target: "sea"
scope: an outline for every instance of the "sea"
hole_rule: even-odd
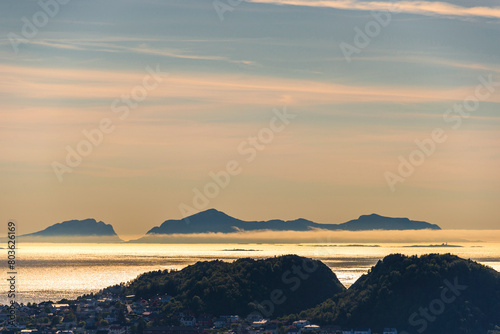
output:
[[[17,249],[15,270],[16,282],[16,301],[22,303],[48,301],[58,301],[64,298],[72,299],[84,294],[95,292],[109,286],[132,280],[142,273],[155,270],[174,269],[179,270],[198,261],[208,261],[218,259],[225,261],[232,261],[247,257],[258,259],[288,254],[295,254],[320,260],[332,270],[346,287],[350,286],[380,260],[391,253],[399,253],[409,255],[419,255],[431,253],[451,253],[467,259],[471,259],[500,271],[500,243],[490,242],[460,242],[452,244],[404,243],[324,243],[280,244],[276,243],[170,244],[100,244],[26,243]],[[7,261],[7,249],[0,249],[5,253],[4,278],[0,279],[0,304],[6,304],[10,301],[7,293],[9,289]]]

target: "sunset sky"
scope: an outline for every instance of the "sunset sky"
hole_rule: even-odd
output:
[[[93,218],[112,224],[121,236],[138,236],[167,219],[183,217],[180,207],[192,206],[197,211],[214,207],[240,219],[254,220],[306,218],[321,223],[339,223],[370,213],[429,221],[447,229],[497,229],[500,222],[500,8],[497,0],[435,2],[431,1],[279,0],[220,1],[216,10],[212,0],[63,0],[49,17],[36,1],[9,0],[0,2],[0,187],[0,221],[17,220],[19,234],[33,232],[64,220]],[[388,172],[397,175],[401,157],[408,159],[417,148],[416,140],[428,143],[435,129],[441,129],[441,140],[407,178],[391,187],[386,180]],[[74,149],[103,122],[108,125],[101,142],[69,172],[57,176],[53,166],[67,165],[68,148]],[[235,160],[239,166],[227,185],[197,209],[193,203],[196,188],[203,193],[212,176]],[[148,93],[142,101],[123,102],[123,98],[140,91]],[[346,60],[345,49],[349,46],[357,49]],[[357,44],[360,30],[367,45]],[[268,142],[252,141],[260,133]],[[146,80],[152,70],[163,72]],[[290,114],[285,123],[276,115]],[[379,11],[397,8],[387,16]],[[273,123],[280,131],[269,130]]]

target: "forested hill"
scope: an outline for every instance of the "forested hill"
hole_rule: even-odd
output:
[[[341,284],[334,273],[322,262],[293,255],[289,255],[260,260],[240,259],[231,263],[221,261],[199,262],[178,271],[158,271],[146,273],[127,284],[104,289],[123,296],[134,295],[136,300],[167,294],[175,298],[162,306],[162,319],[171,319],[180,312],[190,310],[196,315],[208,313],[214,316],[236,314],[244,317],[257,310],[264,318],[289,320],[307,319],[321,325],[338,325],[344,328],[371,328],[373,332],[382,332],[383,328],[394,327],[401,333],[423,333],[486,334],[488,330],[500,324],[500,273],[486,266],[448,254],[442,255],[434,254],[410,257],[394,253],[384,258],[347,290]]]
[[[136,298],[146,298],[167,293],[176,300],[165,305],[164,315],[172,315],[188,309],[196,314],[207,313],[216,315],[233,314],[244,316],[256,311],[267,317],[276,317],[310,308],[339,293],[345,291],[344,287],[330,269],[321,262],[293,255],[288,255],[261,260],[241,259],[231,263],[221,261],[199,262],[178,271],[156,271],[143,274],[122,288],[122,293],[126,295],[136,295]]]
[[[490,268],[469,260],[465,260],[453,255],[438,255],[434,254],[420,257],[409,257],[401,255],[390,255],[373,267],[369,273],[363,276],[343,294],[328,300],[318,306],[301,313],[299,317],[304,317],[323,324],[332,323],[346,327],[370,327],[375,331],[380,331],[385,327],[396,327],[401,333],[403,329],[410,333],[484,333],[495,325],[500,324],[500,274]]]

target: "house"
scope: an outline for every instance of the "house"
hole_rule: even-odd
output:
[[[247,321],[251,323],[255,321],[258,321],[263,319],[262,315],[258,312],[254,311],[255,312],[250,313],[246,318]]]
[[[159,297],[158,299],[160,303],[169,303],[173,297],[168,295],[169,294],[165,294],[165,295]]]
[[[196,318],[193,316],[186,315],[186,316],[181,317],[179,320],[182,325],[187,327],[191,327],[195,326],[196,322]]]
[[[356,330],[355,329],[354,334],[369,334],[373,333],[371,331],[371,329],[366,329],[368,330]]]
[[[39,331],[36,329],[24,329],[19,332],[22,334],[39,334]]]
[[[213,326],[212,315],[208,314],[202,314],[198,317],[197,321],[197,325],[202,328],[210,328]]]
[[[109,315],[104,318],[109,324],[110,322],[110,324],[115,322],[116,320],[116,318],[110,315]]]
[[[156,327],[148,328],[144,330],[143,334],[200,334],[200,331],[190,327],[170,326],[163,326],[161,327]]]
[[[127,301],[131,301],[135,299],[135,295],[129,295],[125,297],[126,302]]]
[[[322,327],[321,333],[324,334],[342,334],[342,330],[340,326],[334,325],[329,325]]]
[[[214,327],[217,328],[222,328],[226,326],[226,320],[223,318],[219,318],[214,321]]]
[[[305,331],[318,331],[320,330],[320,326],[311,324],[312,325],[308,325],[304,326],[302,330]]]
[[[83,327],[77,327],[72,330],[75,334],[85,334],[85,328]],[[88,332],[87,334],[89,334]]]
[[[263,326],[267,324],[268,320],[264,319],[256,321],[254,321],[252,323],[252,327],[257,328],[263,327]]]
[[[108,330],[109,332],[109,334],[125,334],[126,332],[126,327],[122,326],[118,326],[114,325],[115,326],[110,326]]]
[[[276,322],[269,323],[269,322],[264,326],[264,331],[263,329],[262,334],[278,334],[278,326]]]
[[[297,320],[299,321],[294,321],[292,325],[293,326],[298,328],[302,328],[308,325],[310,325],[310,322],[307,320]]]
[[[301,329],[294,326],[290,326],[287,331],[287,334],[301,334]]]
[[[231,323],[236,323],[240,321],[240,319],[238,315],[231,315],[227,317],[228,321]]]
[[[398,333],[397,329],[393,328],[386,328],[383,330],[383,334],[398,334]]]
[[[26,306],[23,306],[18,309],[21,311],[27,313],[31,312],[31,309],[30,308]]]

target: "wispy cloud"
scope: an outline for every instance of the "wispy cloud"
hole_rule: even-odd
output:
[[[203,60],[218,61],[250,65],[253,61],[243,60],[236,60],[223,56],[201,55],[190,54],[182,50],[174,49],[158,48],[148,47],[147,45],[135,46],[128,46],[107,42],[91,42],[81,41],[65,42],[49,40],[42,40],[33,42],[35,44],[58,49],[66,49],[82,51],[88,51],[114,53],[127,53],[144,54],[161,56],[184,59],[197,60]]]
[[[86,25],[97,26],[113,26],[114,24],[110,22],[89,21],[71,20],[55,20],[55,22],[70,24]]]
[[[385,62],[393,64],[396,63],[422,64],[443,67],[472,70],[478,73],[478,71],[483,71],[489,73],[495,72],[496,73],[500,73],[500,66],[493,64],[489,64],[477,62],[471,63],[455,60],[448,58],[434,56],[425,54],[425,55],[412,52],[413,53],[403,56],[396,56],[384,54],[380,56],[357,56],[355,61],[378,62]],[[341,57],[336,58],[329,58],[329,60],[340,62],[345,62],[345,58]]]
[[[225,106],[267,106],[272,105],[307,106],[352,103],[405,103],[444,102],[461,100],[472,91],[474,87],[417,87],[370,85],[352,85],[295,79],[287,79],[263,76],[221,74],[217,73],[208,74],[170,73],[168,87],[152,92],[148,98],[148,105],[163,106],[174,103],[176,110],[186,112],[184,108],[215,111]],[[62,101],[75,107],[83,100],[108,108],[110,101],[130,90],[131,85],[141,82],[143,74],[131,72],[117,72],[106,70],[40,68],[34,67],[0,66],[0,73],[4,79],[0,86],[0,94],[4,94],[3,106],[11,109],[17,106],[26,106],[26,101],[36,101],[38,108],[60,105]],[[500,102],[500,96],[496,95],[491,98],[490,102]],[[174,101],[187,101],[182,106]],[[204,105],[198,105],[197,101],[201,101]]]
[[[380,10],[387,10],[396,9],[401,12],[405,13],[425,15],[438,15],[464,17],[500,18],[500,7],[465,7],[445,2],[417,1],[398,1],[394,2],[382,1],[368,1],[346,0],[320,0],[316,1],[300,0],[249,0],[250,2],[275,4],[284,5],[290,5],[314,7],[323,7],[348,10],[361,10],[365,11]]]

